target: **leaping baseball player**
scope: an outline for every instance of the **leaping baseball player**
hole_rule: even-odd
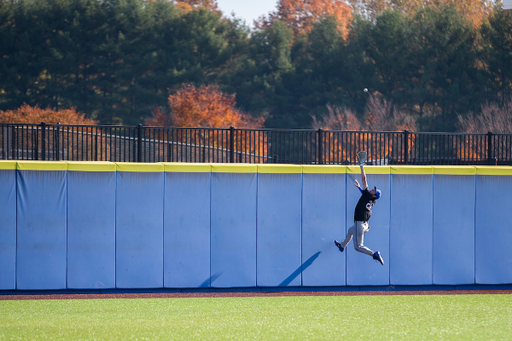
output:
[[[347,235],[344,241],[341,243],[336,240],[333,242],[338,248],[340,252],[343,252],[346,247],[354,236],[354,246],[355,250],[373,257],[373,259],[384,265],[384,261],[379,251],[374,252],[364,245],[364,234],[368,232],[370,228],[368,222],[372,213],[372,208],[381,196],[381,191],[375,187],[371,190],[369,190],[366,175],[364,169],[364,160],[360,164],[362,183],[362,188],[357,180],[355,180],[355,186],[360,190],[362,194],[356,206],[354,214],[354,225],[349,228]]]

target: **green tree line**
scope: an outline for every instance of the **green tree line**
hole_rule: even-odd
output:
[[[12,110],[25,104],[56,109],[72,107],[103,124],[139,124],[151,116],[156,108],[167,108],[167,98],[185,83],[197,85],[214,84],[226,93],[235,94],[238,108],[256,117],[265,115],[267,128],[310,128],[314,118],[326,114],[329,106],[346,107],[363,117],[366,103],[371,94],[378,94],[415,119],[417,130],[457,131],[457,116],[479,112],[487,102],[500,106],[510,102],[512,79],[512,14],[496,7],[481,25],[474,26],[450,5],[440,9],[425,7],[413,14],[391,9],[370,18],[355,15],[347,35],[340,35],[335,18],[326,17],[316,23],[311,31],[295,36],[292,29],[278,19],[270,26],[252,30],[240,19],[223,17],[221,12],[204,9],[184,11],[171,1],[159,0],[0,0],[0,110]]]

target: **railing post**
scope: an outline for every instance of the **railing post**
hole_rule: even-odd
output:
[[[56,161],[60,161],[60,142],[59,138],[60,128],[60,122],[57,122],[55,130],[55,144],[54,148],[55,158]]]
[[[1,143],[2,153],[2,159],[5,160],[7,159],[6,154],[6,142],[5,144],[7,131],[6,129],[4,133],[4,125],[2,124],[0,124],[1,133],[2,139]]]
[[[492,153],[493,149],[493,140],[492,142],[493,135],[491,131],[489,131],[487,135],[488,135],[488,146],[487,151],[488,165],[492,165],[493,163]]]
[[[407,164],[408,164],[409,145],[409,132],[410,131],[406,130],[404,132],[404,163]]]
[[[138,132],[138,136],[137,155],[137,162],[142,162],[142,139],[143,125],[141,124],[140,123],[137,127]]]
[[[41,141],[42,145],[41,150],[42,156],[42,160],[46,160],[46,148],[45,144],[46,136],[46,124],[47,123],[43,122],[41,124]]]
[[[234,145],[235,139],[234,132],[235,134],[235,129],[232,125],[230,128],[230,163],[234,163]]]
[[[317,131],[317,137],[318,155],[317,160],[318,164],[323,164],[323,131],[320,127]]]
[[[98,161],[98,128],[96,127],[95,129],[93,128],[95,132],[94,137],[94,144],[95,142],[94,151],[94,160],[97,161]]]
[[[12,160],[16,160],[17,158],[16,143],[17,139],[16,134],[16,129],[14,124],[10,127],[12,128],[11,141],[11,148]]]

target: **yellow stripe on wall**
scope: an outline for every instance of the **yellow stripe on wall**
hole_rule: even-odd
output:
[[[425,175],[432,174],[434,173],[433,166],[390,166],[391,170],[391,174],[415,175]]]
[[[439,175],[475,175],[476,173],[476,167],[474,166],[434,166],[434,174]]]
[[[212,172],[223,173],[257,173],[257,164],[212,164]]]
[[[67,169],[70,171],[79,171],[102,172],[114,172],[117,170],[116,163],[112,162],[93,161],[89,162],[69,161],[67,164]]]
[[[63,161],[33,161],[29,160],[25,161],[17,161],[17,170],[26,170],[47,171],[58,171],[67,170],[67,162]]]
[[[164,163],[164,168],[166,172],[211,172],[212,170],[212,166],[211,164],[203,163],[181,163],[175,162],[177,163]]]
[[[130,172],[163,172],[164,170],[164,164],[162,163],[147,163],[125,162],[117,162],[116,165],[117,171]]]
[[[508,166],[476,166],[476,174],[479,175],[508,175],[508,176],[512,175],[512,167]]]
[[[343,165],[303,165],[302,167],[303,173],[314,174],[338,174],[347,173],[347,166]]]
[[[366,174],[390,174],[391,170],[391,166],[365,166],[364,169]],[[360,166],[347,166],[347,173],[352,174],[359,174],[361,173]]]
[[[17,168],[17,163],[16,161],[6,160],[0,160],[0,170],[12,170]]]
[[[270,173],[291,174],[298,174],[302,173],[302,166],[300,165],[275,164],[265,164],[263,165],[258,165],[257,167],[258,173]]]
[[[0,169],[39,170],[43,171],[52,170],[60,170],[102,172],[114,171],[135,172],[205,172],[232,173],[267,173],[298,174],[302,173],[315,174],[341,174],[345,173],[354,174],[360,174],[360,167],[356,165],[303,165],[281,164],[248,164],[238,163],[234,164],[202,163],[147,163],[125,162],[89,161],[48,161],[26,160],[19,161],[7,160],[0,160]],[[415,175],[429,174],[446,175],[512,175],[512,166],[429,166],[397,165],[395,166],[365,166],[365,174],[392,174]]]

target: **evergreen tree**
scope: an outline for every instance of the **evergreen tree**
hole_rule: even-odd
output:
[[[417,62],[413,69],[415,73],[411,86],[416,90],[412,99],[414,103],[420,106],[420,114],[424,113],[424,106],[429,106],[430,116],[422,121],[424,130],[455,131],[457,122],[456,113],[472,110],[479,105],[482,98],[481,94],[484,85],[482,74],[478,68],[477,30],[452,6],[437,9],[427,8],[420,11],[413,19],[413,28],[415,43],[410,45],[417,47],[413,50],[412,59]]]
[[[482,26],[482,36],[486,46],[483,50],[488,71],[487,77],[489,86],[488,97],[490,101],[495,102],[502,106],[512,97],[512,14],[508,11],[496,7],[494,11],[489,17],[489,21]]]
[[[286,90],[283,85],[283,77],[294,70],[291,61],[291,45],[294,32],[283,23],[276,21],[272,26],[253,33],[250,39],[249,58],[242,64],[236,79],[241,79],[237,91],[237,101],[242,108],[255,114],[268,113],[267,127],[295,127],[295,119],[288,109]]]

